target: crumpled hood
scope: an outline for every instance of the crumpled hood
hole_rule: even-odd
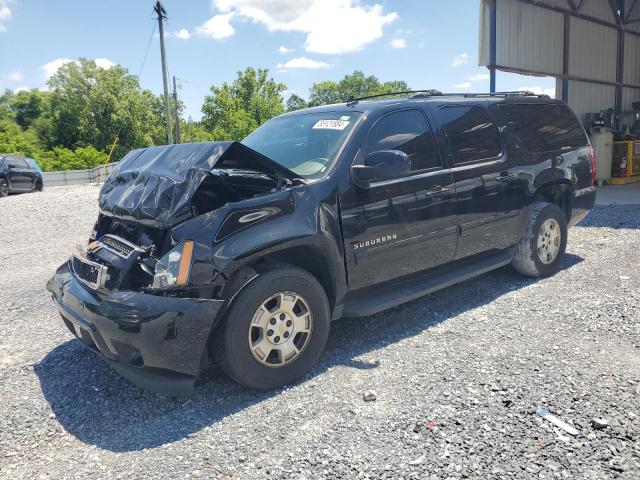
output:
[[[157,228],[169,228],[190,216],[190,202],[197,189],[213,168],[233,168],[254,170],[294,180],[299,178],[296,174],[254,150],[238,142],[203,142],[143,148],[131,151],[119,162],[102,187],[99,198],[99,207],[103,214],[134,221]]]

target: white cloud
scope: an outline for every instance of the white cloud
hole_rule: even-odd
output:
[[[67,63],[72,62],[72,60],[67,58],[59,58],[49,62],[45,64],[41,67],[44,72],[45,76],[47,80],[56,73],[58,69]]]
[[[9,81],[14,82],[18,82],[22,81],[23,77],[22,72],[19,70],[14,70],[3,75],[4,78]]]
[[[67,63],[73,63],[74,61],[70,59],[66,58],[58,58],[47,63],[41,66],[47,80],[57,72],[60,67]],[[95,58],[94,61],[97,67],[104,69],[108,69],[115,66],[116,63],[106,58]]]
[[[397,12],[384,13],[381,5],[362,5],[360,0],[298,0],[294,2],[287,0],[213,0],[214,6],[222,13],[232,14],[265,25],[269,31],[292,31],[306,33],[305,49],[309,52],[327,54],[339,54],[361,50],[370,43],[382,37],[384,26],[396,20],[398,16]]]
[[[297,57],[290,60],[285,63],[278,63],[277,68],[281,70],[286,69],[321,69],[328,68],[331,66],[324,62],[312,60],[305,57]]]
[[[8,0],[0,0],[0,32],[5,32],[7,29],[6,25],[7,21],[11,19],[11,11],[8,5]]]
[[[190,38],[191,34],[190,33],[187,29],[183,28],[173,33],[174,36],[180,39],[186,40]]]
[[[486,73],[478,73],[480,74],[473,75],[469,77],[467,77],[467,80],[471,82],[476,82],[488,80],[490,79],[490,75]]]
[[[196,33],[203,36],[216,39],[222,39],[227,38],[233,35],[235,31],[229,20],[235,15],[232,11],[231,13],[216,15],[196,29]]]
[[[390,42],[390,46],[394,48],[399,49],[406,48],[406,42],[404,38],[395,38]]]
[[[25,86],[20,86],[14,90],[14,93],[18,93],[22,91],[28,91],[30,90],[29,87]]]
[[[470,88],[471,86],[471,82],[461,82],[463,83],[459,83],[452,86],[456,89],[458,89],[465,90]]]
[[[282,54],[286,54],[294,51],[294,49],[288,48],[284,46],[280,46],[278,49],[278,52]]]
[[[537,86],[523,86],[516,89],[522,91],[529,91],[535,94],[540,95],[547,95],[551,97],[551,98],[555,98],[555,87],[544,88]]]
[[[467,64],[469,60],[469,56],[466,52],[457,56],[453,59],[452,66],[456,67]]]
[[[94,60],[97,66],[98,67],[106,70],[107,69],[114,67],[116,64],[110,60],[106,58],[95,58]]]

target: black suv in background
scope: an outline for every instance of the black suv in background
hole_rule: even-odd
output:
[[[325,347],[331,320],[376,313],[507,264],[533,278],[551,275],[561,267],[569,226],[581,220],[595,204],[595,158],[582,125],[563,102],[525,92],[455,95],[413,91],[408,98],[362,99],[288,113],[267,122],[242,141],[163,146],[130,151],[103,185],[99,199],[100,212],[87,247],[78,247],[71,259],[59,268],[47,285],[69,330],[91,348],[101,353],[118,371],[142,387],[170,393],[190,392],[197,375],[213,360],[231,377],[249,388],[270,389],[298,380],[318,361]]]
[[[28,192],[37,190],[40,191],[43,189],[43,179],[41,170],[37,165],[34,160],[16,155],[10,154],[0,154],[0,197],[6,197],[9,193]]]

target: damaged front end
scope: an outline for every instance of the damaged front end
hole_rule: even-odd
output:
[[[102,187],[99,198],[100,214],[86,248],[77,247],[69,261],[60,267],[47,286],[57,304],[67,327],[88,346],[102,354],[121,374],[144,388],[171,394],[189,394],[193,387],[193,382],[208,359],[206,342],[224,304],[222,293],[226,279],[217,266],[214,244],[251,225],[291,209],[291,196],[286,187],[303,181],[290,171],[240,143],[232,142],[211,142],[150,148],[132,151],[121,161]]]

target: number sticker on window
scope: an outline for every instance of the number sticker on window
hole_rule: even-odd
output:
[[[311,128],[316,129],[343,130],[349,125],[350,121],[340,120],[320,120]]]

